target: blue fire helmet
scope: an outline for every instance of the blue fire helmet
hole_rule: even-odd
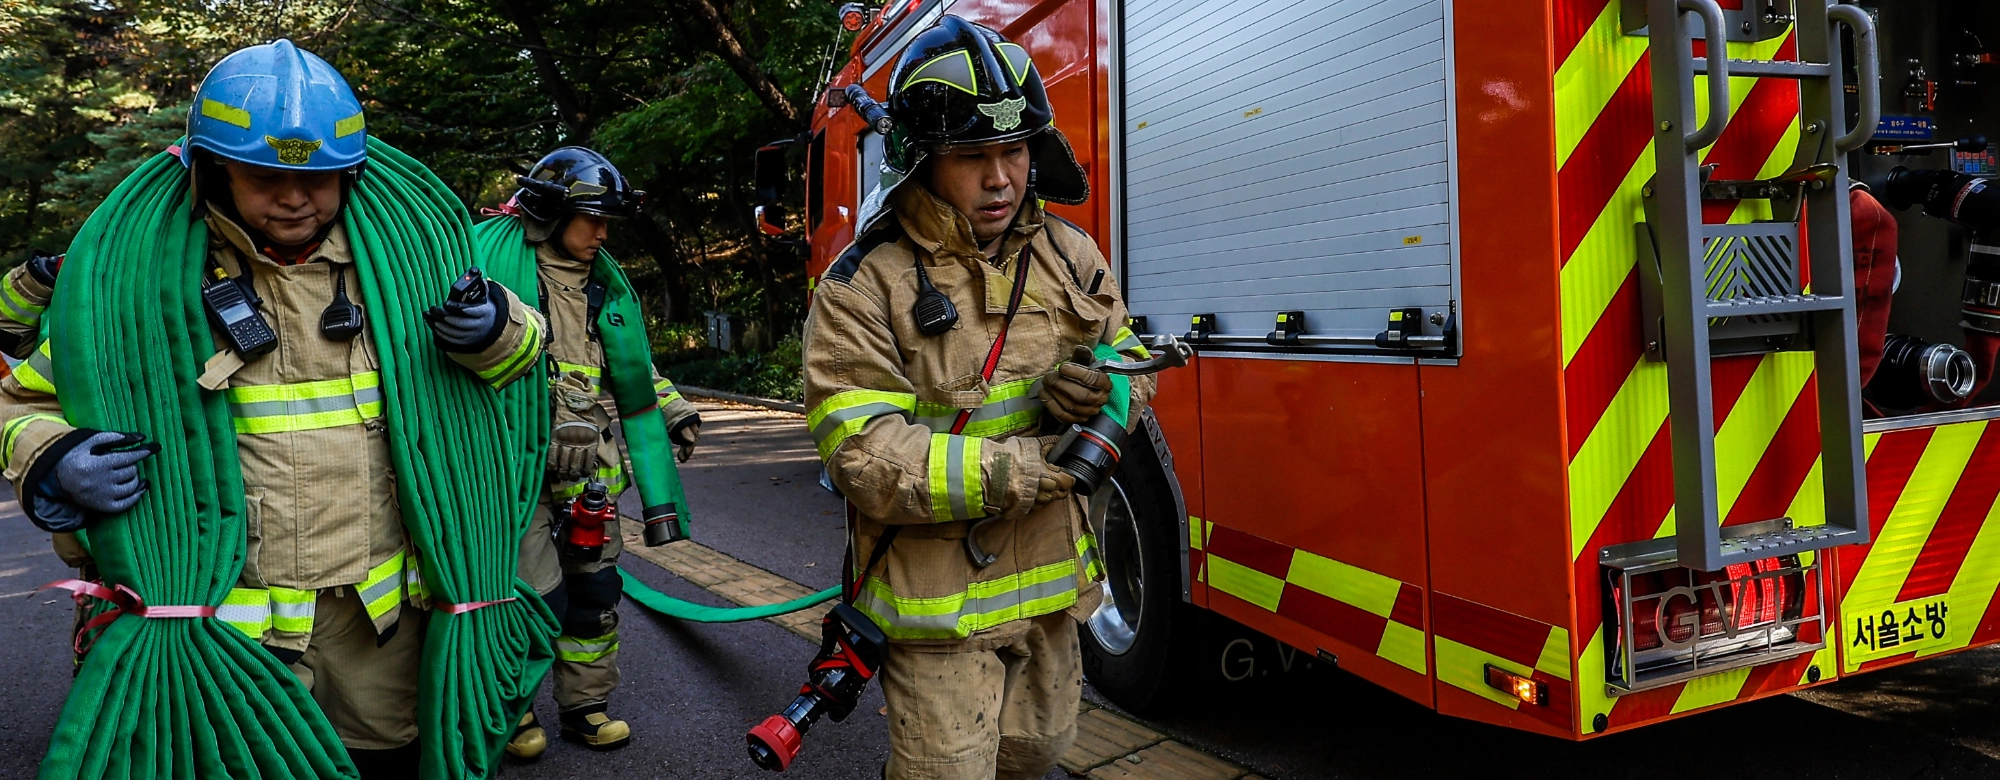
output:
[[[366,134],[363,108],[342,75],[324,60],[282,38],[276,42],[240,49],[218,62],[201,83],[189,114],[186,150],[181,155],[184,165],[192,165],[193,149],[205,149],[219,157],[265,167],[310,171],[341,170],[356,167],[366,160]]]

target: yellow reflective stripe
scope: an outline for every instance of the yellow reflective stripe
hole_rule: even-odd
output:
[[[212,99],[202,99],[201,112],[202,116],[219,120],[248,130],[252,123],[251,115],[247,110],[219,102]]]
[[[0,275],[0,314],[15,322],[30,326],[38,324],[42,314],[46,306],[33,304],[18,288],[15,283],[15,278],[12,274]]]
[[[1087,578],[1098,581],[1102,570],[1096,550],[1097,546],[1094,534],[1086,531],[1079,538],[1076,543],[1076,550],[1078,559]]]
[[[36,413],[23,416],[7,422],[3,430],[0,430],[0,451],[0,463],[12,463],[18,437],[33,423],[39,421],[67,424],[63,418],[57,415],[45,413]]]
[[[961,476],[955,483],[962,486],[959,498],[965,508],[969,518],[980,518],[986,515],[983,490],[983,439],[971,436],[962,436],[960,449],[956,453]]]
[[[654,386],[655,393],[659,398],[659,403],[663,406],[684,397],[670,381],[662,377]]]
[[[235,431],[245,434],[264,434],[329,428],[357,424],[382,416],[382,405],[379,373],[365,372],[351,377],[290,384],[232,387],[226,393],[232,408]]]
[[[498,364],[484,371],[478,372],[479,377],[493,387],[502,387],[520,376],[532,363],[533,358],[540,353],[542,346],[542,336],[541,327],[535,317],[529,316],[524,321],[524,332],[520,343],[509,356]]]
[[[273,628],[273,622],[270,598],[266,590],[251,588],[234,588],[226,595],[222,604],[217,607],[216,617],[254,641],[260,641],[267,630]]]
[[[51,340],[44,340],[35,352],[31,353],[29,357],[14,367],[13,374],[19,383],[26,389],[51,395],[57,395],[57,390],[53,382]]]
[[[370,569],[366,579],[356,589],[372,620],[379,618],[397,605],[403,594],[405,563],[405,552],[399,551],[386,561]]]
[[[572,372],[580,372],[593,379],[601,378],[603,372],[600,368],[586,365],[557,361],[558,370],[562,373],[566,374]]]
[[[228,389],[227,396],[230,402],[238,404],[304,400],[353,395],[356,390],[379,387],[379,374],[375,372],[366,372],[349,377],[290,384],[260,385],[233,387]]]
[[[580,638],[563,635],[558,636],[556,643],[559,658],[564,661],[579,663],[591,663],[602,659],[616,652],[619,646],[616,630],[601,637],[589,638]]]
[[[335,124],[335,138],[342,138],[360,131],[366,127],[364,113],[358,112],[354,115],[338,120]]]
[[[934,433],[931,438],[927,470],[934,521],[966,520],[985,517],[981,463],[981,438]]]
[[[1132,354],[1142,359],[1147,359],[1151,357],[1151,353],[1137,337],[1129,327],[1121,327],[1115,334],[1111,345],[1115,351]]]
[[[427,586],[422,577],[419,565],[413,560],[407,563],[405,574],[405,585],[407,593],[412,600],[420,604],[428,603],[431,599]]]
[[[945,77],[923,76],[925,72],[943,62],[947,68],[952,64],[959,64],[967,78],[973,78],[970,51],[960,51],[953,54],[948,54],[925,63],[907,77],[902,89],[906,90],[918,83],[929,81],[943,84],[975,96],[977,92],[975,87],[950,80],[958,74],[955,70]],[[951,62],[955,56],[961,63]]]
[[[1378,616],[1390,617],[1403,583],[1399,580],[1302,550],[1295,550],[1285,581]]]
[[[870,419],[887,414],[908,414],[915,408],[917,403],[914,394],[863,389],[839,393],[822,402],[808,414],[807,424],[815,440],[822,460],[829,457],[840,444],[863,428]]]
[[[1285,584],[1284,580],[1254,569],[1210,554],[1204,558],[1210,587],[1236,597],[1271,612],[1277,612]]]
[[[599,467],[595,474],[597,480],[606,484],[608,492],[615,495],[627,489],[628,483],[622,468],[622,464]],[[577,480],[572,482],[561,483],[552,490],[553,494],[562,499],[581,495],[587,486],[589,480]]]
[[[992,580],[972,583],[964,593],[941,597],[919,598],[897,596],[877,578],[869,578],[855,604],[894,639],[959,638],[1009,622],[1056,612],[1075,603],[1077,560],[1069,559]]]
[[[1425,634],[1422,629],[1416,628],[1392,620],[1386,622],[1383,634],[1374,652],[1383,658],[1420,674],[1429,674],[1425,653]]]
[[[269,586],[270,627],[282,632],[310,634],[313,627],[317,595],[315,591]]]
[[[982,400],[980,406],[973,410],[960,434],[971,437],[990,438],[1037,425],[1044,409],[1042,401],[1032,393],[1038,378],[1031,377],[994,386]],[[939,432],[950,430],[962,410],[946,405],[918,402],[914,409],[915,423]]]

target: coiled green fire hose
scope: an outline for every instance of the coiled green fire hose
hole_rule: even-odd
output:
[[[386,417],[402,515],[421,555],[423,579],[440,606],[499,602],[469,611],[434,609],[428,624],[418,711],[425,779],[489,777],[505,742],[553,658],[554,615],[515,575],[518,546],[537,497],[548,413],[541,381],[522,381],[496,394],[435,348],[421,315],[474,260],[467,217],[457,199],[423,165],[370,138],[370,162],[343,215],[355,252],[371,334],[380,355]],[[79,427],[144,434],[163,449],[141,466],[151,490],[133,511],[97,522],[83,537],[108,585],[126,585],[149,607],[218,605],[238,579],[244,560],[244,491],[231,415],[222,395],[200,390],[195,381],[213,347],[198,293],[207,229],[192,217],[187,173],[177,159],[161,153],[131,174],[91,216],[71,247],[46,324],[58,351],[52,364],[66,419]],[[332,729],[295,676],[258,644],[216,618],[143,618],[129,609],[109,625],[84,659],[41,769],[42,778],[352,778],[355,772]],[[533,289],[533,268],[495,264],[486,274],[513,289]]]

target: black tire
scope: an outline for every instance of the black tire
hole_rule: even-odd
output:
[[[1101,527],[1096,529],[1105,575],[1104,604],[1079,628],[1083,670],[1091,685],[1120,707],[1132,712],[1157,711],[1176,701],[1167,693],[1185,688],[1169,679],[1185,674],[1192,660],[1186,635],[1198,626],[1200,616],[1182,601],[1180,523],[1174,499],[1163,469],[1141,430],[1128,440],[1126,459],[1107,486],[1110,504]]]

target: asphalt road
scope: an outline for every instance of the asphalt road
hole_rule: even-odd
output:
[[[1973,651],[1577,745],[1444,717],[1323,665],[1282,671],[1276,649],[1263,639],[1251,653],[1260,671],[1242,684],[1200,689],[1178,713],[1150,714],[1144,720],[1179,739],[1279,780],[1460,777],[1585,778],[2000,778],[2000,650]],[[741,733],[791,699],[813,647],[772,624],[692,625],[661,619],[627,605],[620,634],[625,682],[613,700],[613,713],[632,722],[637,738],[627,750],[597,754],[557,740],[541,762],[505,770],[512,778],[750,778],[764,776],[744,758]],[[839,574],[841,528],[838,500],[817,486],[817,461],[797,415],[707,406],[703,448],[683,470],[694,507],[694,537],[712,548],[812,587],[831,586]],[[0,713],[0,777],[31,777],[69,685],[68,598],[26,592],[69,574],[5,495],[0,499],[0,632]],[[846,723],[818,725],[789,778],[873,780],[887,752],[879,692],[873,693]],[[726,603],[633,556],[628,570],[669,594],[716,605]],[[554,704],[544,695],[537,709],[552,721]]]

